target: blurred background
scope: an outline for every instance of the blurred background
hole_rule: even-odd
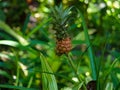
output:
[[[47,58],[50,65],[52,69],[55,73],[55,77],[56,77],[59,90],[70,90],[74,86],[74,82],[78,82],[68,63],[64,57],[59,58],[54,52],[55,42],[55,36],[52,30],[52,26],[50,20],[51,16],[50,15],[50,7],[53,7],[62,3],[64,7],[74,6],[79,9],[83,13],[88,29],[88,31],[93,49],[95,58],[97,63],[102,62],[98,64],[100,68],[98,68],[100,73],[100,83],[105,83],[101,88],[106,88],[110,85],[113,88],[119,88],[120,82],[120,61],[119,59],[109,73],[108,71],[110,68],[112,63],[115,59],[119,57],[120,53],[120,41],[119,43],[120,37],[120,0],[0,0],[0,84],[9,84],[11,85],[29,87],[38,89],[42,89],[41,72],[41,63],[38,52],[42,52]],[[87,51],[87,47],[85,43],[85,38],[83,28],[81,22],[82,22],[80,17],[78,17],[76,10],[72,8],[72,12],[74,13],[73,19],[70,23],[69,30],[69,34],[72,39],[72,43],[73,47],[72,52],[75,64],[79,63],[81,65],[78,69],[80,76],[86,83],[91,80],[91,73],[89,57]],[[113,89],[105,89],[107,90],[111,90]],[[115,89],[118,90],[120,89]]]

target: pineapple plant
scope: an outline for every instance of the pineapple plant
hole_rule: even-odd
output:
[[[56,39],[56,53],[59,55],[66,54],[71,51],[72,47],[71,42],[71,38],[69,36],[68,31],[67,33],[68,28],[68,24],[67,26],[70,17],[70,13],[71,7],[66,9],[63,9],[62,3],[60,6],[56,6],[53,8],[52,9],[52,18],[53,30],[55,31]]]

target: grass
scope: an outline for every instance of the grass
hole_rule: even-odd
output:
[[[24,90],[37,90],[39,89],[35,89],[23,87],[10,85],[7,85],[3,84],[5,85],[0,84],[0,87],[3,88],[11,89]]]
[[[82,24],[84,31],[85,38],[88,49],[88,52],[90,60],[91,68],[92,72],[92,76],[93,80],[97,80],[96,67],[95,60],[93,52],[92,45],[91,45],[88,33],[88,31],[85,21],[84,16],[83,16],[81,11],[78,10],[79,13],[82,20]]]

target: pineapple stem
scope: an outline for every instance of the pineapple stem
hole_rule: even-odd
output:
[[[77,69],[74,64],[71,56],[72,56],[71,52],[70,54],[67,54],[67,57],[70,64],[75,74],[79,81],[80,82],[82,82],[82,80],[79,76],[77,72]],[[87,90],[84,82],[83,85],[84,90]]]
[[[82,81],[79,76],[78,74],[75,66],[70,55],[66,56],[68,57],[69,62],[72,67],[74,72],[78,78],[79,81],[81,82]]]

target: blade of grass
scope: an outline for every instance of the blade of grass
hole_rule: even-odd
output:
[[[2,45],[6,45],[19,48],[23,50],[25,50],[31,52],[33,54],[37,55],[38,54],[36,50],[32,49],[31,47],[25,46],[24,46],[18,42],[10,40],[0,40],[0,44]]]
[[[111,83],[107,83],[107,85],[105,89],[106,90],[115,90],[113,88],[113,84]]]
[[[3,37],[1,38],[12,40],[12,37],[11,36],[6,34],[7,33],[0,33],[0,37]]]
[[[82,58],[82,57],[87,51],[89,47],[87,47],[85,51],[80,55],[80,58]],[[77,65],[77,71],[78,71],[80,64],[81,60],[80,60]]]
[[[11,79],[11,77],[6,71],[0,70],[0,75],[1,75],[8,78],[9,79]]]
[[[22,30],[22,31],[25,36],[25,31],[27,28],[27,26],[29,22],[30,16],[31,14],[29,12],[25,20]]]
[[[13,48],[13,52],[15,56],[16,68],[16,77],[15,86],[18,86],[19,81],[20,69],[18,56],[18,54]]]
[[[96,63],[97,67],[97,90],[101,90],[100,81],[100,70],[102,67],[102,60],[104,60],[104,55],[106,47],[107,44],[109,40],[108,35],[107,35],[105,39],[105,42],[103,46],[104,48],[103,47],[102,52],[100,60]],[[102,86],[104,90],[104,88],[106,87]]]
[[[84,17],[80,10],[77,9],[78,13],[79,13],[82,20],[82,24],[84,31],[86,42],[87,46],[89,47],[88,50],[89,55],[90,59],[90,61],[92,72],[92,76],[93,80],[96,80],[97,79],[96,66],[94,57],[92,48],[89,37],[88,32],[88,31]]]
[[[14,47],[18,47],[20,44],[18,42],[10,40],[0,40],[0,44],[2,45],[6,45]]]
[[[83,82],[82,81],[77,72],[77,69],[73,62],[70,54],[67,55],[69,56],[67,56],[70,64],[75,74],[79,81],[79,82]]]
[[[72,90],[80,90],[80,89],[84,83],[82,82],[80,83],[74,87],[73,88]]]
[[[5,62],[0,62],[0,68],[10,69],[11,67],[12,66],[7,63]],[[3,57],[7,59],[8,59],[8,56],[4,54],[0,53],[0,58]]]
[[[0,88],[3,88],[12,89],[25,90],[39,90],[39,89],[27,88],[18,86],[8,85],[3,84],[5,85],[1,84],[0,84]]]
[[[16,72],[16,81],[15,81],[15,84],[17,86],[19,82],[20,68],[18,63],[19,61],[18,61],[18,58],[16,62],[17,65],[17,72]],[[16,57],[17,58],[17,57]]]
[[[69,53],[67,56],[69,62],[75,74],[79,81],[79,83],[83,82],[81,78],[79,76],[77,72],[77,67],[75,66],[71,57],[72,55],[72,53]],[[84,82],[83,85],[84,90],[86,90],[86,87]]]
[[[29,44],[27,40],[26,40],[21,36],[15,32],[13,31],[15,30],[13,30],[5,23],[1,21],[0,22],[0,28],[14,37],[23,45],[28,45]]]
[[[21,36],[15,32],[13,32],[15,31],[11,29],[8,25],[1,21],[0,22],[0,28],[14,37],[20,42],[22,46],[26,46],[30,43],[28,41]],[[28,51],[29,49],[33,54],[37,54],[37,52],[33,49],[29,47]],[[50,19],[49,18],[49,20],[50,20]]]
[[[115,59],[109,68],[109,69],[106,73],[105,77],[104,75],[105,78],[103,80],[104,83],[106,83],[107,79],[111,72],[114,66],[120,59],[120,57],[119,57]]]
[[[57,83],[54,75],[49,74],[45,73],[42,73],[42,82],[43,90],[58,90],[57,85]],[[48,72],[52,73],[52,71],[48,63],[47,62],[46,58],[41,54],[40,53],[41,64],[43,72]]]
[[[42,73],[51,74],[65,79],[73,83],[77,83],[73,80],[69,79],[69,77],[65,76],[64,73],[57,73],[59,72],[55,73],[47,72],[43,72],[39,70],[29,70],[29,72],[38,72]]]
[[[27,36],[28,39],[32,34],[33,34],[39,30],[42,26],[51,20],[51,18],[50,18],[46,20],[45,20],[32,30]]]
[[[32,84],[33,80],[33,76],[32,75],[28,83],[27,88],[30,88]]]
[[[114,87],[116,88],[119,84],[119,80],[116,74],[116,72],[112,71],[111,73],[111,77],[113,84]]]

